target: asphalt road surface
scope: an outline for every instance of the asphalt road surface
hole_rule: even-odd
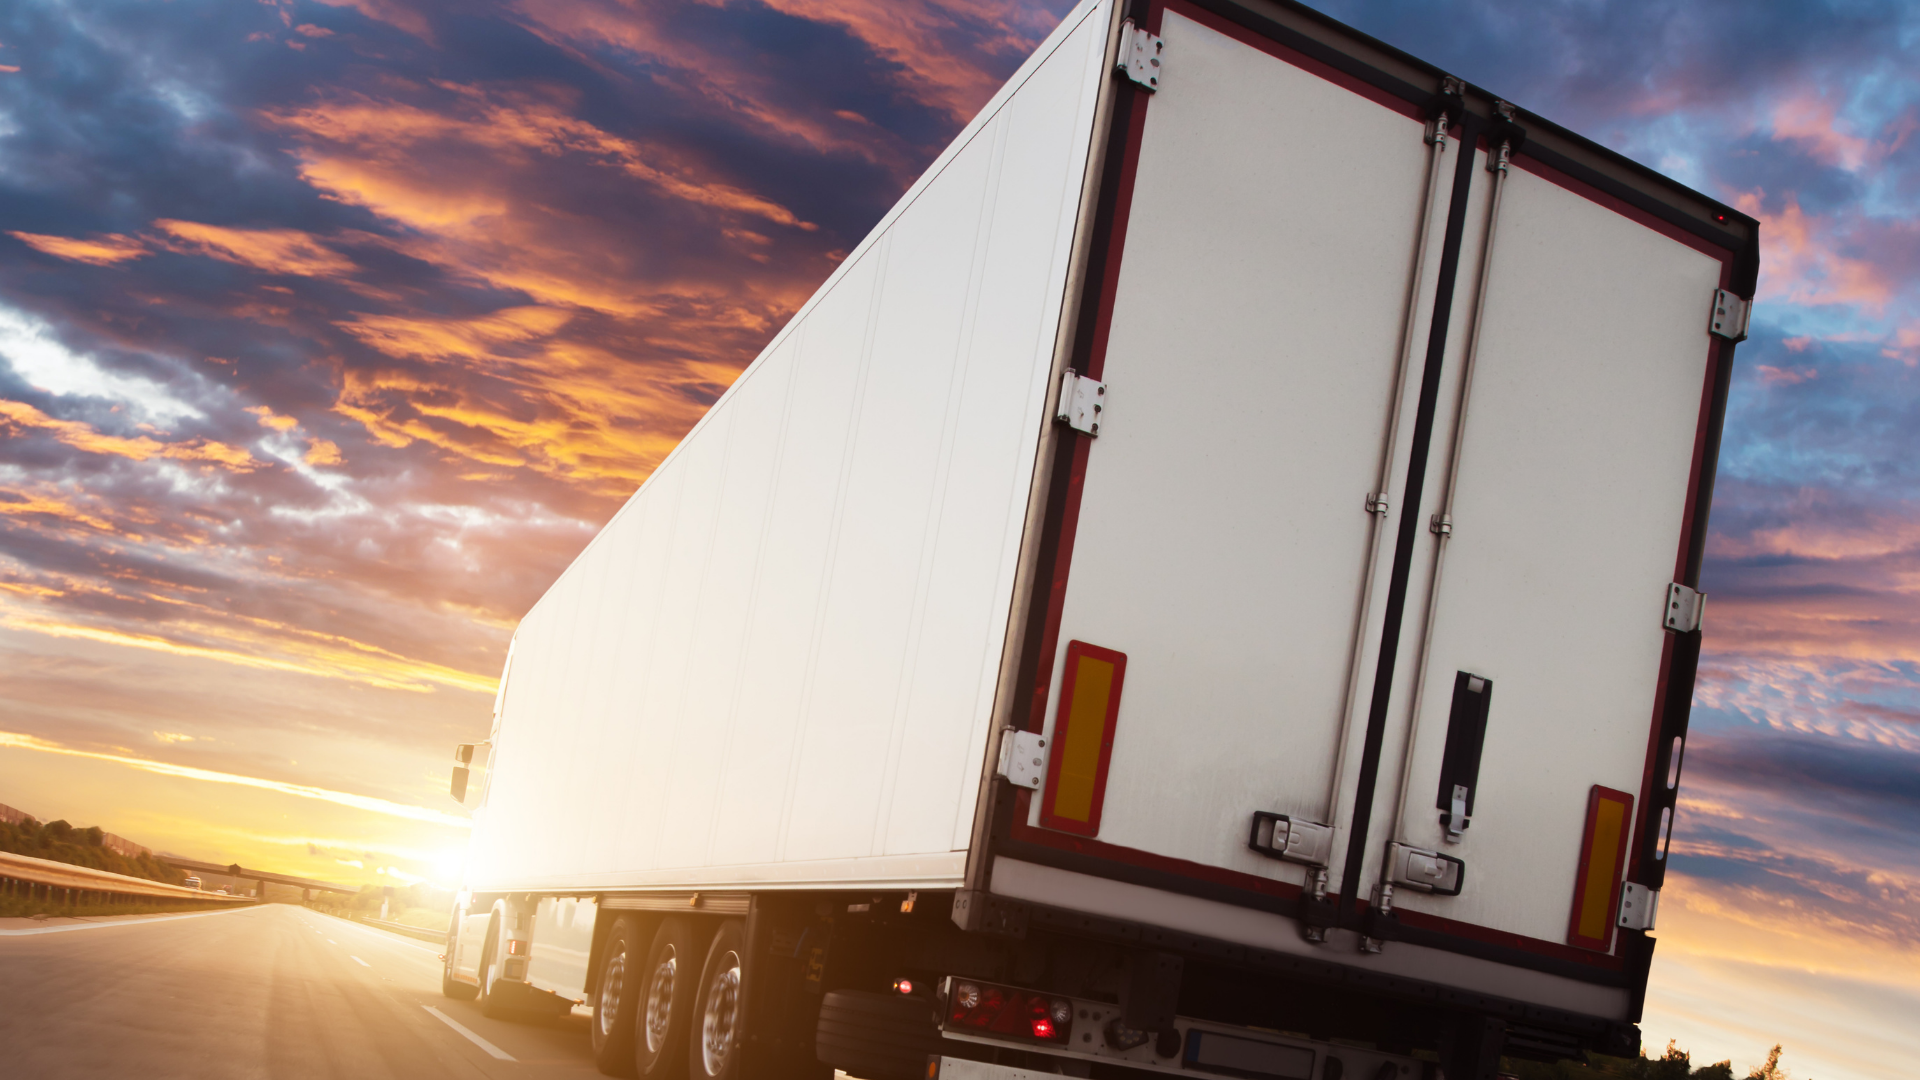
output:
[[[15,918],[0,921],[0,1075],[13,1080],[48,1078],[237,1078],[377,1080],[384,1078],[599,1078],[591,1063],[586,1012],[534,1023],[486,1019],[473,1005],[441,996],[438,947],[286,905],[272,904],[232,911],[176,916],[37,924]]]

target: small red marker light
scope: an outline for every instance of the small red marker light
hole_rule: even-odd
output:
[[[1038,1038],[1047,1039],[1051,1038],[1055,1032],[1052,1023],[1047,1017],[1033,1020],[1032,1027],[1033,1035]]]
[[[909,995],[913,993],[914,989],[914,985],[909,979],[903,978],[899,978],[893,981],[893,990],[897,993],[904,995]]]

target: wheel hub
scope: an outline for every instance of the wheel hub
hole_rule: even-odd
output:
[[[657,1054],[663,1050],[667,1040],[671,1016],[673,989],[677,971],[677,959],[673,949],[669,947],[654,971],[648,990],[644,1028],[648,1051]]]
[[[624,987],[624,968],[626,955],[624,950],[609,958],[604,972],[599,999],[599,1007],[596,1019],[600,1034],[604,1038],[611,1035],[620,1009]]]
[[[721,1075],[732,1046],[738,1012],[741,975],[741,962],[737,953],[730,951],[720,957],[720,972],[707,989],[703,1012],[701,1050],[707,1076]]]

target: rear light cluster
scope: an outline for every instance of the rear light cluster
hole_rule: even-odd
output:
[[[1073,1016],[1073,1004],[1065,998],[1014,988],[955,978],[950,982],[946,1013],[948,1030],[966,1030],[1031,1039],[1049,1043],[1067,1044],[1070,1040]]]

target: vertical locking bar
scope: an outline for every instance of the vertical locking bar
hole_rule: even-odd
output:
[[[1413,675],[1413,697],[1392,835],[1397,841],[1406,842],[1405,817],[1423,711],[1425,685],[1447,548],[1455,526],[1451,512],[1455,503],[1466,424],[1476,366],[1502,202],[1512,153],[1524,135],[1514,124],[1515,106],[1496,100],[1497,121],[1489,136],[1492,141],[1487,167],[1493,176],[1489,208],[1479,262],[1475,298],[1454,418],[1441,507],[1431,522],[1435,540],[1418,657]],[[1461,816],[1453,815],[1446,825],[1447,840],[1458,842]]]

